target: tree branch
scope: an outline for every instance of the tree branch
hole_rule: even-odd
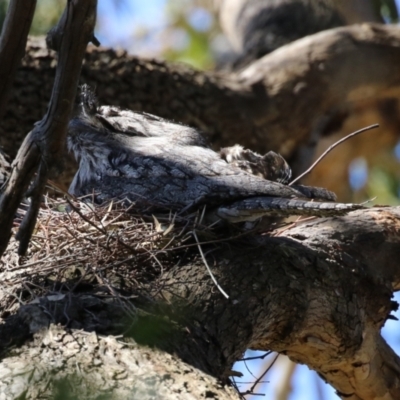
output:
[[[371,291],[362,300],[356,290],[347,298],[349,307],[358,307],[365,310],[367,314],[360,320],[349,325],[347,329],[359,330],[362,336],[358,346],[352,351],[345,350],[346,356],[338,349],[335,357],[331,357],[332,343],[323,339],[320,332],[314,335],[321,325],[319,321],[316,329],[306,328],[309,340],[307,345],[300,339],[291,345],[286,354],[295,360],[303,362],[320,373],[338,392],[344,399],[377,399],[381,398],[396,399],[400,397],[400,359],[381,336],[379,332],[387,318],[372,303],[379,298],[374,291],[379,285],[382,293],[388,294],[400,288],[400,272],[398,266],[400,254],[400,207],[386,208],[374,208],[354,212],[344,218],[329,220],[320,220],[302,224],[283,233],[285,237],[292,238],[315,251],[322,252],[340,268],[347,268],[364,282],[364,290],[368,285]],[[335,289],[338,296],[344,295],[339,283]],[[350,343],[341,342],[347,349]],[[399,306],[394,303],[394,310]],[[310,354],[305,351],[308,346]],[[317,352],[310,357],[312,351]],[[318,359],[326,351],[325,356]]]
[[[397,265],[400,254],[400,207],[359,210],[341,218],[313,219],[277,233],[275,237],[249,236],[230,242],[223,236],[221,241],[214,240],[215,245],[203,244],[203,250],[218,282],[229,294],[229,300],[225,299],[215,287],[200,257],[179,257],[179,265],[166,266],[161,277],[151,275],[141,261],[136,265],[126,253],[113,247],[111,237],[105,233],[103,245],[96,242],[92,233],[80,248],[84,249],[84,258],[77,248],[80,239],[73,234],[70,240],[74,243],[73,267],[87,268],[77,283],[63,279],[56,298],[45,294],[44,289],[28,283],[40,282],[47,270],[65,276],[62,256],[58,262],[56,251],[58,245],[55,239],[49,213],[44,213],[39,225],[44,234],[38,233],[37,239],[47,236],[48,256],[41,259],[36,252],[34,261],[25,260],[26,265],[13,261],[12,248],[3,257],[6,274],[0,281],[9,283],[2,304],[14,303],[14,298],[29,285],[33,297],[37,293],[39,303],[22,306],[18,314],[5,321],[0,330],[0,341],[6,348],[25,341],[29,334],[47,326],[50,321],[104,334],[132,333],[135,338],[142,322],[155,313],[154,300],[162,310],[162,323],[156,336],[161,338],[156,346],[174,354],[193,366],[224,380],[230,375],[233,363],[240,358],[247,348],[278,351],[315,370],[337,389],[343,398],[374,400],[382,398],[397,399],[400,386],[399,359],[381,337],[380,331],[390,313],[397,306],[391,300],[392,291],[399,287],[400,276]],[[123,322],[123,309],[117,300],[121,297],[125,305],[132,301],[137,310],[137,322],[128,321],[129,330]],[[55,224],[85,235],[85,230],[75,225],[79,219],[58,212],[55,218],[63,218]],[[139,278],[146,288],[146,298],[153,297],[148,309],[136,286],[132,289],[129,276],[138,279],[138,270],[146,273]],[[107,270],[113,280],[111,293],[103,285],[100,299],[97,285],[93,286],[93,274],[104,274],[101,282],[108,282]],[[101,257],[101,263],[97,265],[94,256],[102,246],[107,246],[112,258]],[[115,215],[94,219],[107,225],[107,217],[114,223]],[[113,278],[116,268],[124,278],[120,281]],[[168,318],[173,320],[173,333],[167,330]],[[128,223],[120,226],[125,241]],[[83,285],[76,293],[69,288]],[[141,244],[146,235],[142,233],[138,236]],[[120,234],[112,227],[113,235],[118,238]],[[63,248],[72,247],[63,239]],[[51,294],[56,283],[51,279]],[[143,318],[140,309],[146,309]]]
[[[210,295],[211,287],[197,274],[194,284],[190,286],[194,266],[173,270],[165,285],[169,288],[165,297],[172,303],[185,294],[192,307],[191,311],[200,318],[199,325],[206,327],[207,332],[215,332],[224,355],[228,354],[227,364],[233,363],[246,348],[277,351],[287,355],[294,361],[306,364],[324,377],[345,398],[370,400],[386,397],[393,400],[398,398],[400,387],[400,359],[385,342],[380,335],[380,331],[389,314],[398,305],[391,302],[392,291],[399,286],[398,260],[400,256],[400,207],[354,211],[345,217],[313,220],[284,231],[274,239],[260,239],[257,247],[233,247],[226,251],[221,248],[210,256],[209,264],[216,266],[213,271],[219,283],[229,293],[231,302],[223,301],[219,294]],[[219,314],[212,311],[216,307],[222,307]]]
[[[66,137],[66,130],[73,106],[80,74],[82,61],[87,44],[93,36],[93,32],[96,18],[96,10],[97,0],[69,0],[67,6],[67,13],[59,58],[53,90],[49,106],[46,115],[34,128],[26,138],[13,164],[13,168],[9,182],[0,199],[0,224],[2,228],[0,235],[0,255],[4,252],[7,245],[14,216],[23,194],[26,190],[40,160],[39,174],[34,183],[32,192],[33,197],[18,234],[20,242],[19,254],[24,254],[35,224],[41,197],[47,177],[49,169],[56,166],[63,154]]]
[[[11,0],[4,23],[0,41],[0,120],[6,110],[6,106],[10,91],[17,69],[24,54],[27,39],[36,6],[36,0]]]
[[[48,48],[56,51],[60,50],[62,44],[62,40],[65,34],[65,30],[67,27],[68,8],[65,8],[63,13],[60,18],[56,26],[51,29],[46,36],[46,43]],[[95,37],[93,31],[90,40],[97,48],[100,44],[99,41]]]
[[[179,359],[155,348],[141,346],[133,342],[124,343],[119,339],[112,337],[97,336],[95,332],[90,333],[79,331],[68,332],[58,326],[52,325],[49,330],[40,332],[35,335],[34,341],[16,350],[12,356],[4,360],[0,367],[0,374],[3,378],[0,383],[0,388],[6,398],[13,399],[23,396],[28,399],[36,399],[44,396],[64,398],[65,394],[81,399],[92,399],[101,397],[118,399],[135,398],[143,400],[150,400],[156,397],[167,400],[184,399],[203,399],[211,396],[220,400],[232,400],[241,398],[232,388],[221,384],[216,378],[196,369]],[[12,384],[15,378],[14,373],[19,370],[18,386]],[[30,352],[33,346],[41,347],[42,352]],[[96,359],[96,365],[93,365],[93,355]],[[47,358],[51,354],[51,363]]]
[[[185,66],[149,60],[141,60],[123,53],[110,50],[90,49],[86,56],[86,63],[82,71],[83,80],[95,87],[101,104],[115,104],[135,110],[148,112],[198,127],[208,133],[216,147],[230,145],[235,142],[263,153],[272,149],[289,158],[299,146],[308,142],[316,125],[327,115],[386,97],[397,97],[400,93],[400,75],[396,67],[400,62],[400,30],[397,26],[363,25],[329,30],[303,39],[288,45],[258,60],[241,73],[228,75],[219,73],[199,72]],[[25,131],[32,114],[39,113],[31,106],[44,103],[49,97],[46,81],[51,74],[52,55],[44,54],[38,42],[31,42],[32,58],[25,58],[24,70],[19,71],[18,83],[31,82],[33,86],[29,97],[17,96],[10,105],[9,119],[0,126],[0,142],[11,156],[16,145],[7,140],[6,133],[10,126],[18,107],[22,127]]]

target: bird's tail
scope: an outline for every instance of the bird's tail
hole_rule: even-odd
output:
[[[363,208],[363,205],[354,204],[319,202],[273,197],[254,197],[237,201],[233,203],[219,207],[216,211],[217,216],[223,219],[233,223],[249,221],[254,221],[263,217],[287,217],[293,215],[315,216],[322,217],[338,216],[343,215],[351,211]]]

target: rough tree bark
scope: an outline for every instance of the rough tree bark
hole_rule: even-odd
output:
[[[218,282],[230,294],[228,300],[216,289],[205,269],[204,260],[193,251],[172,253],[170,264],[163,266],[157,275],[147,273],[148,258],[158,265],[151,251],[145,250],[146,260],[140,259],[138,250],[125,241],[126,225],[106,225],[108,213],[75,230],[77,222],[69,214],[61,213],[61,227],[71,234],[70,240],[60,244],[62,258],[56,257],[50,221],[57,214],[53,209],[40,215],[34,240],[30,246],[27,259],[17,259],[15,241],[2,259],[0,300],[2,305],[0,387],[5,398],[36,398],[69,391],[87,399],[107,395],[112,398],[179,398],[234,398],[239,396],[224,385],[233,374],[232,365],[247,348],[278,351],[313,368],[335,387],[343,399],[361,400],[396,399],[400,397],[400,361],[380,335],[380,329],[396,305],[391,300],[392,293],[400,288],[399,270],[400,212],[397,207],[357,211],[346,217],[309,221],[267,236],[250,234],[240,239],[227,239],[225,233],[202,245]],[[302,40],[263,58],[240,73],[227,76],[198,72],[183,66],[171,66],[162,62],[141,60],[110,50],[92,50],[88,53],[82,78],[97,88],[101,102],[147,111],[198,126],[207,132],[217,145],[237,142],[263,151],[272,148],[289,157],[323,130],[320,126],[325,116],[344,109],[343,115],[356,104],[378,98],[397,97],[399,89],[400,34],[398,28],[365,25],[337,29]],[[9,107],[1,126],[1,140],[11,155],[17,146],[9,140],[9,132],[16,132],[20,139],[43,114],[48,102],[50,77],[54,74],[54,55],[33,41],[18,75]],[[38,258],[37,243],[47,237],[48,255]],[[84,243],[85,259],[65,245],[75,246],[78,242]],[[93,231],[103,231],[103,242],[93,240]],[[91,261],[101,250],[107,253],[100,263]],[[144,262],[135,264],[134,274],[129,274],[130,263],[138,259]],[[113,241],[122,246],[113,249]],[[63,256],[70,261],[67,269]]]
[[[182,65],[171,65],[161,61],[143,60],[110,50],[90,49],[87,54],[81,81],[95,87],[101,104],[115,104],[138,111],[142,110],[198,127],[207,133],[215,147],[239,143],[262,153],[271,150],[277,151],[290,160],[299,154],[301,161],[295,170],[302,171],[312,154],[306,150],[314,147],[320,137],[325,135],[341,124],[362,106],[379,103],[382,114],[372,121],[383,124],[382,133],[374,136],[374,147],[362,146],[358,142],[354,148],[373,153],[380,145],[387,145],[398,140],[391,133],[398,125],[396,114],[400,79],[397,67],[400,60],[400,31],[396,26],[362,25],[340,28],[320,33],[295,42],[264,57],[240,73],[228,75],[210,72],[204,73]],[[0,124],[0,144],[10,156],[14,156],[18,145],[31,125],[40,118],[46,107],[51,89],[51,80],[54,75],[54,55],[36,40],[31,40],[22,68],[18,73],[6,115]],[[391,116],[388,123],[381,115]],[[12,141],[8,132],[14,132]],[[340,169],[340,163],[334,167]]]
[[[391,301],[392,292],[400,287],[400,276],[398,268],[400,233],[400,208],[382,208],[358,211],[341,218],[315,219],[277,233],[274,237],[249,235],[242,240],[203,246],[204,251],[213,250],[206,258],[219,283],[231,297],[226,300],[213,284],[200,257],[186,257],[154,278],[141,279],[145,292],[135,289],[121,268],[120,278],[116,279],[114,266],[126,263],[126,254],[117,253],[100,265],[87,263],[86,273],[77,280],[66,279],[62,258],[57,262],[52,249],[52,233],[48,214],[41,217],[37,241],[47,231],[50,250],[48,257],[35,261],[35,257],[18,265],[12,247],[2,260],[6,267],[2,275],[2,297],[3,311],[10,312],[4,304],[18,310],[17,314],[6,319],[0,327],[2,353],[7,355],[0,364],[1,390],[11,399],[22,393],[32,399],[39,393],[46,394],[65,380],[74,392],[85,398],[107,393],[113,398],[137,391],[144,399],[168,389],[168,396],[179,398],[221,398],[236,397],[228,389],[219,387],[214,378],[224,383],[232,373],[232,365],[247,348],[277,351],[318,371],[338,392],[343,399],[397,399],[400,394],[400,361],[380,335],[380,330],[392,310],[398,306]],[[52,293],[37,290],[40,275],[59,277],[52,284]],[[121,339],[120,344],[112,337],[100,338],[84,331],[105,335],[125,334],[143,345],[155,345],[158,350]],[[85,241],[84,249],[93,259],[99,245],[92,234]],[[86,269],[77,249],[68,270]],[[127,300],[136,307],[133,321],[123,306]],[[43,294],[28,304],[17,306],[15,295],[23,302],[39,293]],[[191,379],[200,379],[205,385],[195,389]],[[51,323],[64,326],[42,332]],[[92,272],[101,281],[97,285],[90,276]],[[182,388],[182,378],[190,383]],[[108,244],[115,239],[104,237]],[[160,355],[159,351],[165,351],[171,355]],[[153,329],[141,331],[144,325]],[[34,341],[27,341],[34,334]],[[73,285],[77,290],[67,289]]]

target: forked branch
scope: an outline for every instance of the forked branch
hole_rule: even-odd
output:
[[[18,206],[35,172],[39,171],[30,191],[32,200],[28,210],[21,225],[17,236],[20,241],[19,254],[24,254],[34,228],[41,197],[50,168],[54,168],[63,151],[66,138],[67,126],[72,110],[81,69],[82,61],[88,42],[92,40],[96,17],[97,0],[69,0],[64,18],[65,24],[60,44],[59,59],[50,103],[46,114],[28,135],[24,141],[13,164],[13,169],[8,183],[0,199],[0,225],[2,229],[0,233],[0,256],[4,251],[10,238],[13,219]]]

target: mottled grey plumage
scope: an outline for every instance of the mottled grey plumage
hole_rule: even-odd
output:
[[[292,173],[291,169],[284,158],[280,155],[272,151],[270,151],[263,156],[249,149],[245,149],[239,145],[223,148],[220,151],[221,157],[229,163],[238,167],[245,171],[268,180],[284,183],[288,183],[291,177]]]
[[[127,199],[134,202],[137,209],[143,212],[153,212],[166,209],[175,211],[190,210],[205,205],[219,216],[230,221],[253,220],[263,215],[274,215],[303,214],[303,210],[319,215],[327,215],[344,213],[359,207],[354,205],[310,202],[306,198],[317,198],[334,201],[335,195],[325,189],[301,186],[291,187],[256,176],[233,164],[230,164],[208,146],[203,136],[195,129],[167,121],[152,115],[124,110],[111,106],[99,107],[86,87],[83,91],[82,112],[69,123],[68,146],[79,162],[79,169],[70,187],[70,194],[81,196],[94,194],[95,201],[100,203],[114,199]],[[256,218],[250,215],[248,198],[258,198],[255,212]],[[235,203],[238,211],[242,207],[246,219],[231,210]]]

